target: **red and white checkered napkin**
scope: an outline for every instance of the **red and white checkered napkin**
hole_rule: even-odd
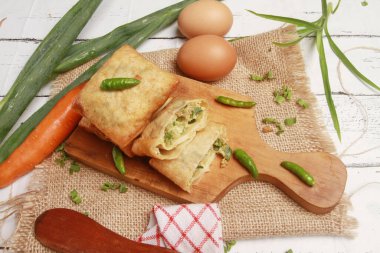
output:
[[[182,253],[199,252],[223,252],[222,228],[220,211],[217,204],[184,204],[180,205],[168,206],[164,207],[160,205],[155,205],[150,215],[150,219],[146,232],[137,239],[138,242],[169,248]]]

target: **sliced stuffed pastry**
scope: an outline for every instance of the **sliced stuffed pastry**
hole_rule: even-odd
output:
[[[221,154],[227,162],[231,157],[231,150],[226,141],[226,128],[224,125],[215,123],[209,123],[207,127],[202,131],[198,132],[194,138],[181,152],[177,158],[173,160],[161,160],[154,158],[149,161],[150,165],[171,180],[185,191],[190,192],[194,182],[201,178],[203,174],[209,171],[211,164],[215,158],[216,154]]]
[[[123,46],[115,52],[112,56],[96,73],[85,86],[79,95],[76,103],[81,114],[97,129],[103,133],[105,137],[117,145],[125,152],[130,147],[132,142],[143,130],[148,124],[154,114],[165,102],[176,87],[178,80],[176,76],[160,69],[155,65],[147,60],[130,46]],[[139,84],[131,88],[120,90],[102,90],[100,86],[105,79],[122,78],[139,79]]]
[[[171,159],[175,159],[179,155],[181,151],[195,136],[197,131],[204,129],[207,123],[207,111],[208,105],[206,101],[202,99],[196,99],[192,100],[176,100],[165,107],[149,124],[144,130],[141,136],[133,142],[132,152],[136,155],[141,156],[148,156],[162,160]]]

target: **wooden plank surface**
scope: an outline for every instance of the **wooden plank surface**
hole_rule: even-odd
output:
[[[0,19],[7,18],[0,27],[0,98],[9,87],[12,81],[16,78],[17,72],[40,40],[75,1],[41,0],[0,0]],[[360,224],[355,240],[326,237],[283,238],[238,242],[231,252],[269,252],[284,252],[291,247],[296,252],[380,252],[380,243],[376,236],[380,233],[380,212],[379,187],[374,183],[352,197],[353,205],[352,213],[358,219]],[[337,83],[336,61],[331,51],[326,49],[335,102],[340,119],[346,126],[343,130],[344,139],[341,143],[337,140],[329,119],[328,109],[325,103],[317,56],[311,37],[302,41],[302,45],[306,66],[313,92],[317,94],[322,113],[321,117],[326,124],[328,131],[333,138],[339,153],[361,134],[364,120],[353,100],[346,97]],[[368,0],[368,7],[361,7],[361,0],[356,1],[342,1],[340,9],[331,19],[329,27],[337,44],[344,50],[358,46],[368,46],[379,47],[380,22],[379,9],[380,1]],[[290,16],[314,20],[320,15],[320,1],[310,0],[301,1],[295,0],[270,0],[266,1],[226,0],[225,3],[232,9],[235,20],[234,27],[228,35],[230,37],[255,34],[273,29],[281,25],[280,23],[263,20],[245,12],[245,8],[273,14]],[[176,0],[106,0],[100,7],[102,11],[98,11],[80,36],[81,40],[101,35],[135,17],[139,17],[178,1]],[[342,76],[349,89],[363,105],[369,117],[367,134],[353,146],[352,151],[358,153],[372,147],[379,145],[380,132],[379,121],[380,115],[379,94],[362,87],[360,83],[348,71],[343,71]],[[348,168],[348,177],[346,193],[350,194],[360,187],[372,182],[380,182],[380,165],[379,148],[366,153],[342,158]],[[373,78],[379,84],[379,53],[357,51],[348,54],[349,58],[367,75]],[[148,51],[179,46],[182,42],[175,25],[158,34],[138,49],[141,51]],[[0,201],[24,192],[30,176],[26,176],[0,192]],[[24,115],[24,119],[46,101],[49,88],[46,88],[35,101]],[[11,234],[15,226],[12,219],[4,225],[1,236],[6,237]]]

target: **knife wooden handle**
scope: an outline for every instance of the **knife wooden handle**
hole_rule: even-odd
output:
[[[65,253],[75,253],[79,252],[86,253],[96,253],[100,252],[117,253],[137,253],[135,252],[144,253],[148,252],[165,253],[174,253],[175,251],[160,247],[139,243],[128,239],[104,227],[95,221],[80,213],[69,209],[59,208],[46,211],[39,216],[35,222],[35,235],[37,240],[43,245],[58,252]]]

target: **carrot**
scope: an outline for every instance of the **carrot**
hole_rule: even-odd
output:
[[[0,188],[6,187],[20,177],[28,173],[37,165],[41,162],[59,146],[75,128],[81,119],[81,115],[73,109],[73,103],[79,91],[83,88],[84,84],[81,84],[62,97],[47,115],[27,137],[20,146],[16,148],[12,154],[2,163],[0,165]]]

